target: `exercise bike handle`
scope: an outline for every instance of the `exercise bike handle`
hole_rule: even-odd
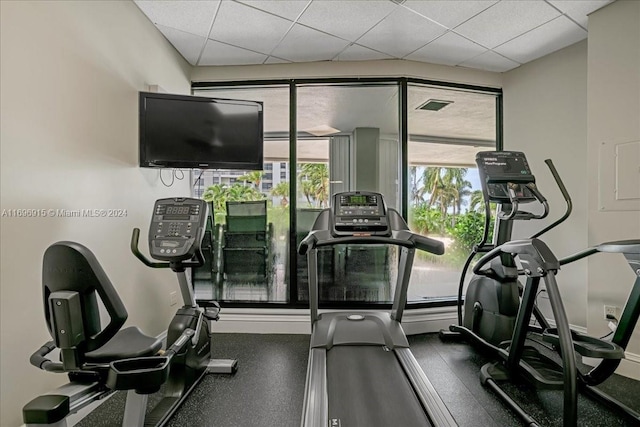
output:
[[[140,230],[139,228],[134,228],[132,234],[131,243],[130,247],[133,254],[142,262],[149,267],[154,268],[169,268],[176,269],[174,268],[183,269],[189,267],[199,267],[203,265],[205,260],[200,247],[195,252],[195,260],[171,262],[154,262],[145,257],[138,249]],[[201,230],[198,230],[195,239],[197,241],[201,241],[202,237]]]
[[[133,254],[142,262],[149,267],[154,268],[170,268],[170,263],[158,262],[151,261],[147,258],[139,251],[138,246],[139,241],[140,229],[138,228],[134,228],[132,234],[130,247]]]

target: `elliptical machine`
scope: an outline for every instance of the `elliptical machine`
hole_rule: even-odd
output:
[[[68,374],[71,382],[50,393],[36,398],[23,407],[23,419],[27,426],[46,426],[66,427],[69,415],[117,390],[128,390],[122,426],[163,426],[206,373],[236,373],[237,360],[211,360],[211,336],[208,322],[218,320],[220,308],[216,302],[207,302],[202,310],[197,304],[184,270],[202,265],[203,258],[200,247],[207,215],[207,206],[203,200],[184,198],[171,198],[156,200],[149,232],[149,252],[153,258],[165,262],[152,262],[138,251],[139,229],[135,228],[132,233],[131,250],[145,265],[154,268],[169,268],[177,274],[184,305],[176,313],[167,331],[167,350],[161,353],[161,339],[146,336],[136,327],[121,329],[127,318],[127,312],[109,279],[90,250],[75,242],[60,242],[50,246],[45,253],[43,263],[43,292],[47,325],[54,340],[47,343],[31,356],[30,362],[40,369]],[[162,397],[146,417],[147,397],[162,388]],[[98,297],[106,309],[110,322],[103,328],[100,321]],[[45,357],[56,348],[60,349],[61,362],[55,362]]]
[[[486,216],[482,241],[475,247],[467,260],[460,280],[458,296],[458,324],[440,333],[442,339],[463,337],[491,352],[500,362],[486,364],[481,370],[482,383],[490,387],[530,426],[538,424],[499,388],[498,382],[522,376],[540,388],[564,389],[564,426],[575,426],[577,417],[577,387],[579,386],[591,395],[624,412],[639,422],[638,414],[591,386],[603,381],[615,371],[640,313],[640,279],[637,279],[623,314],[624,319],[611,342],[583,335],[570,330],[555,281],[555,275],[561,266],[598,252],[623,252],[633,269],[640,262],[640,241],[636,240],[603,244],[559,261],[538,237],[557,226],[569,217],[572,209],[571,199],[551,161],[546,162],[567,204],[567,209],[562,217],[529,239],[510,242],[513,220],[543,219],[548,213],[548,204],[537,188],[524,154],[520,152],[482,152],[476,158],[482,183]],[[544,341],[551,344],[562,357],[562,365],[543,354],[535,347],[524,345],[530,331],[541,333]],[[541,278],[545,281],[556,325],[553,329],[535,303]],[[606,359],[588,374],[583,376],[576,368],[573,349],[581,355]],[[462,295],[466,270],[477,253],[486,253],[477,263],[464,300],[464,318],[462,312]],[[493,244],[486,244],[489,227],[491,202],[500,204]],[[521,204],[536,202],[543,206],[543,213],[537,214],[520,210]],[[541,327],[534,328],[529,324],[532,314]],[[528,278],[524,287],[518,280],[520,274]],[[519,270],[515,261],[517,257],[524,267]]]

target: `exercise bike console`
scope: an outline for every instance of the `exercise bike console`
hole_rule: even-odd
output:
[[[207,212],[206,202],[202,200],[186,198],[167,198],[158,200],[155,204],[149,234],[149,250],[152,257],[158,260],[174,262],[191,259],[196,254],[200,239],[206,224]]]

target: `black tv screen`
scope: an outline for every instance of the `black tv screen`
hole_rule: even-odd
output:
[[[140,167],[161,167],[217,169],[263,170],[263,106],[261,102],[210,98],[203,97],[141,92],[139,100],[140,104]]]

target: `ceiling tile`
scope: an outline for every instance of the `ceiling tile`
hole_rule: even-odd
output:
[[[238,65],[261,64],[266,60],[267,56],[255,52],[221,43],[211,40],[207,40],[205,48],[198,64],[202,66],[219,65]]]
[[[462,66],[496,72],[504,72],[519,66],[520,64],[491,51],[488,51],[471,59],[465,61],[460,64]]]
[[[352,44],[345,49],[335,60],[342,61],[350,61],[369,60],[392,59],[389,55],[384,54],[356,44]]]
[[[276,1],[256,0],[240,0],[240,2],[285,18],[293,21],[297,19],[297,18],[311,0],[280,0]]]
[[[558,11],[548,4],[541,1],[522,0],[518,1],[502,1],[498,3],[457,27],[454,31],[488,48],[492,48],[504,43],[560,15]]]
[[[351,0],[347,1],[313,1],[300,17],[298,22],[308,26],[351,41],[356,40],[380,21],[398,6],[388,0],[380,1],[372,1]]]
[[[136,4],[149,19],[155,24],[180,30],[201,36],[207,36],[217,8],[220,1],[149,1],[135,0]]]
[[[470,41],[459,35],[452,32],[449,32],[407,56],[406,59],[447,65],[457,65],[464,61],[477,56],[488,50],[477,44]]]
[[[492,50],[498,53],[521,63],[525,63],[543,56],[575,43],[587,37],[587,32],[565,16],[561,16]]]
[[[548,0],[552,5],[556,7],[586,29],[588,21],[588,17],[587,15],[613,1],[614,0],[593,0],[589,1],[565,0]]]
[[[272,53],[276,56],[282,58],[296,62],[330,60],[340,53],[348,44],[348,42],[332,36],[304,26],[296,24]]]
[[[371,30],[358,40],[358,44],[386,53],[394,57],[401,58],[431,41],[445,32],[445,28],[405,8],[399,7]]]
[[[160,25],[156,26],[161,32],[184,58],[192,65],[196,65],[201,51],[207,38],[200,36],[198,36],[178,30]]]
[[[292,25],[291,21],[257,10],[239,3],[223,1],[216,16],[209,38],[218,41],[259,52],[269,54],[282,39]]]
[[[483,1],[459,0],[442,0],[432,1],[408,0],[401,4],[406,7],[443,25],[449,28],[453,28],[486,9],[497,2],[497,0]]]

